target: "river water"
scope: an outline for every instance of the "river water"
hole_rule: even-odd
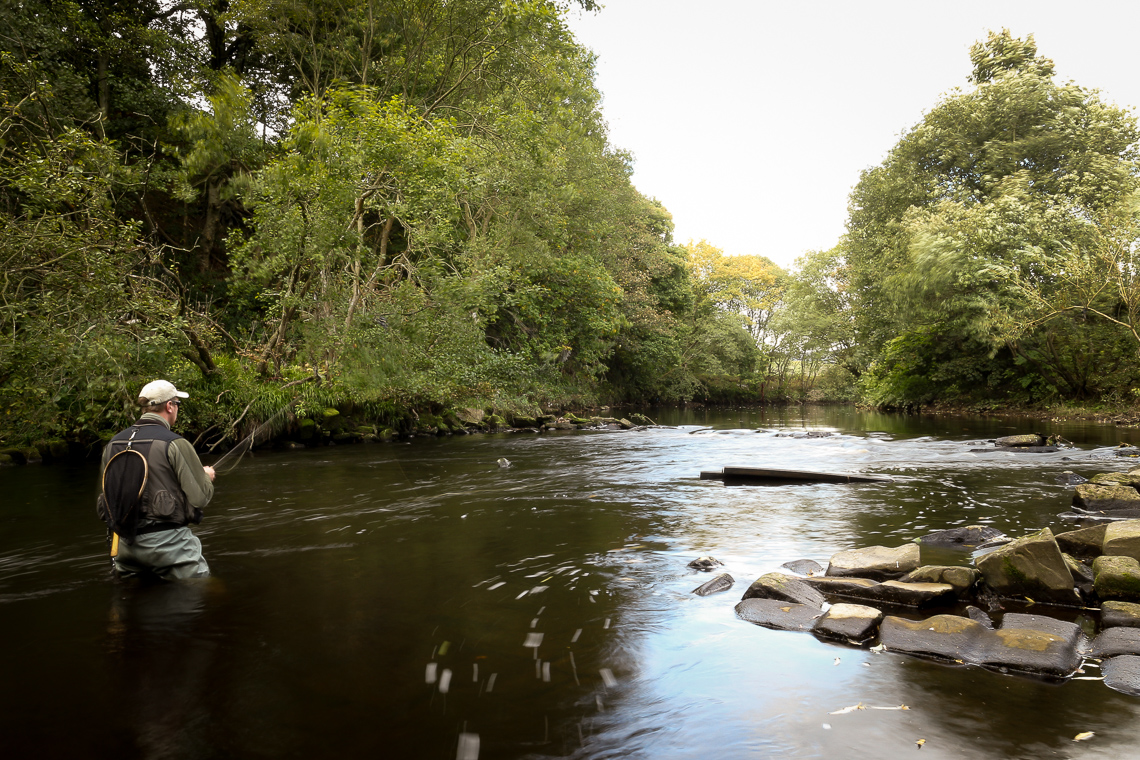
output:
[[[1063,469],[1085,474],[1131,468],[1105,448],[1139,436],[1110,427],[1007,419],[883,415],[836,408],[667,412],[652,415],[665,426],[642,431],[483,435],[257,454],[220,479],[200,534],[214,575],[205,582],[140,586],[111,581],[102,527],[93,514],[98,472],[94,465],[11,468],[0,471],[0,626],[4,655],[0,742],[5,757],[70,758],[769,758],[964,758],[1132,757],[1140,736],[1140,702],[1090,679],[1053,683],[820,642],[809,634],[771,631],[736,619],[732,609],[752,579],[796,558],[825,562],[835,551],[867,545],[897,545],[927,532],[967,524],[990,524],[1014,536],[1046,526],[1060,528],[1073,491],[1054,482]],[[896,478],[888,484],[736,487],[698,479],[699,471],[729,465],[882,473]],[[1078,447],[1060,454],[970,454],[970,441],[1030,430],[1063,434]],[[738,582],[729,592],[701,598],[689,592],[712,576],[688,569],[690,559],[713,554]],[[804,431],[830,431],[828,438],[787,437]]]

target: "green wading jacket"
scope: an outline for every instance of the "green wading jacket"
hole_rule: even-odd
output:
[[[111,457],[125,449],[133,428],[139,428],[130,445],[146,457],[149,472],[140,507],[140,526],[155,522],[172,522],[182,525],[201,522],[201,509],[207,505],[213,494],[213,483],[205,471],[191,443],[169,429],[168,423],[158,415],[146,412],[132,427],[118,433],[104,449],[100,472],[104,472]],[[101,492],[97,502],[97,515],[105,522],[110,521],[104,497]]]

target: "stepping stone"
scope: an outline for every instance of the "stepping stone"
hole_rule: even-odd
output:
[[[832,556],[826,574],[832,577],[855,577],[881,581],[899,578],[918,568],[920,561],[920,551],[917,544],[911,543],[896,547],[874,546],[838,552]]]
[[[1094,584],[1097,595],[1104,601],[1127,601],[1140,602],[1140,564],[1132,557],[1111,556],[1105,555],[1094,560],[1093,567],[1095,579]]]
[[[1122,693],[1134,696],[1140,696],[1140,656],[1122,655],[1104,661],[1101,665],[1101,672],[1104,677],[1104,684],[1110,688]]]
[[[1041,602],[1078,606],[1080,600],[1075,591],[1073,578],[1050,529],[1046,528],[1018,539],[976,560],[976,564],[988,586],[1001,597],[1025,597]]]
[[[1094,639],[1090,648],[1089,656],[1099,658],[1109,658],[1121,655],[1135,655],[1140,656],[1140,629],[1129,627],[1113,627],[1105,630]]]
[[[953,587],[958,598],[963,600],[970,599],[972,590],[980,577],[980,573],[976,568],[956,566],[929,565],[918,568],[899,580],[908,583],[936,583],[947,584]]]
[[[827,602],[820,592],[807,583],[805,579],[794,578],[780,573],[768,573],[755,580],[745,592],[741,599],[761,598],[809,605],[820,609]]]
[[[874,638],[879,623],[883,618],[883,614],[880,610],[863,605],[845,604],[836,604],[829,608],[827,612],[816,621],[813,631],[817,636],[848,641],[857,644],[861,644]]]
[[[1102,604],[1101,613],[1101,624],[1104,628],[1117,627],[1140,627],[1140,604],[1117,601],[1107,601]]]
[[[734,609],[738,617],[754,624],[778,630],[803,631],[810,631],[817,619],[823,615],[823,611],[816,607],[770,599],[750,598],[739,602]]]

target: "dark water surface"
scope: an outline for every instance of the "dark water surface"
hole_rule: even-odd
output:
[[[1140,702],[1088,679],[1056,684],[823,643],[808,634],[770,631],[736,619],[732,609],[751,580],[793,558],[827,559],[834,551],[874,544],[897,545],[926,532],[966,524],[989,524],[1015,535],[1042,527],[1072,527],[1058,519],[1073,493],[1053,480],[1065,468],[1086,475],[1135,466],[1102,448],[1138,436],[1109,427],[1004,420],[862,414],[844,408],[773,411],[664,412],[657,421],[682,427],[629,432],[472,436],[257,455],[220,479],[200,534],[215,576],[205,582],[137,587],[110,580],[102,526],[94,516],[96,467],[31,467],[0,470],[0,627],[4,661],[0,716],[0,756],[52,758],[528,758],[532,757],[793,758],[1114,758],[1140,755]],[[735,487],[697,479],[699,471],[732,464],[884,473],[897,478],[892,484]],[[1034,430],[1065,434],[1079,450],[1047,455],[971,454],[966,441]],[[700,599],[689,592],[711,576],[689,570],[685,563],[705,553],[718,557],[738,583],[729,592]],[[836,431],[833,437],[801,440],[774,434],[807,429]],[[832,712],[856,704],[909,709]]]

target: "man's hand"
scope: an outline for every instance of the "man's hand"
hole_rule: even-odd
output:
[[[204,466],[203,469],[208,476],[212,483],[215,479],[216,474],[213,466]]]

